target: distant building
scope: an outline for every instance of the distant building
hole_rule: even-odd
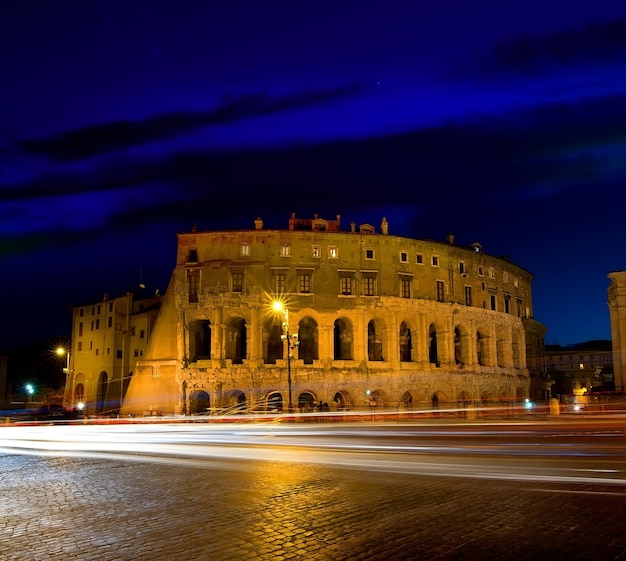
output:
[[[617,271],[609,273],[608,277],[611,281],[608,291],[608,303],[610,315],[613,358],[613,362],[615,378],[615,387],[616,391],[625,391],[624,381],[626,376],[626,271]]]
[[[137,361],[144,357],[162,299],[159,294],[147,297],[131,292],[110,298],[106,294],[101,301],[74,307],[72,315],[72,341],[63,403],[66,408],[75,408],[80,403],[84,403],[86,414],[119,414],[120,404],[127,388]]]
[[[613,358],[610,340],[595,340],[567,346],[553,345],[547,345],[545,349],[544,361],[547,373],[554,383],[553,390],[553,397],[581,393],[587,394],[597,391],[610,391],[614,390],[613,369]]]
[[[110,379],[114,385],[133,372],[122,408],[122,414],[188,414],[235,406],[284,410],[291,404],[302,411],[326,401],[333,408],[438,406],[445,403],[500,402],[522,400],[545,386],[541,370],[528,369],[527,353],[534,358],[542,354],[545,328],[532,318],[531,273],[507,260],[486,254],[478,243],[457,247],[451,234],[445,243],[389,235],[389,225],[383,217],[379,234],[373,226],[351,224],[349,231],[341,231],[340,215],[334,220],[296,218],[293,214],[286,230],[266,230],[260,217],[252,230],[179,233],[176,266],[144,354]],[[100,388],[109,377],[97,378],[106,370],[89,349],[92,384],[99,404],[106,393]],[[134,344],[120,336],[118,345],[99,345],[125,357],[124,344],[131,353]],[[281,300],[289,313],[272,311],[272,301]],[[287,323],[290,336],[292,351],[286,350]],[[91,316],[84,320],[90,328]]]

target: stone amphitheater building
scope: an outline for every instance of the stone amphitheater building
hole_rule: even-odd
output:
[[[379,230],[368,224],[341,229],[340,216],[333,220],[296,218],[293,214],[285,230],[266,230],[260,217],[252,229],[241,231],[195,231],[179,234],[176,265],[144,356],[138,361],[123,402],[122,415],[191,414],[235,408],[306,411],[323,401],[332,410],[380,408],[442,407],[446,404],[518,402],[531,395],[532,374],[526,356],[541,356],[545,328],[533,319],[530,273],[506,259],[487,255],[479,244],[457,247],[451,234],[445,243],[389,235],[389,225],[383,217]],[[273,310],[274,300],[283,303],[282,311]]]

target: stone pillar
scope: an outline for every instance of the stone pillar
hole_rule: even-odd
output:
[[[259,312],[258,308],[254,307],[251,310],[251,316],[249,333],[249,337],[247,343],[248,347],[246,355],[249,361],[250,360],[254,361],[261,357],[261,351],[259,342],[262,340],[260,331],[259,316]]]
[[[498,367],[497,346],[497,331],[495,326],[493,325],[489,331],[488,354],[488,365],[492,367]]]
[[[467,367],[473,367],[477,365],[477,334],[474,321],[470,319],[469,326],[469,330],[466,339],[467,347],[465,355],[468,362]]]
[[[614,378],[616,391],[625,390],[626,365],[626,271],[611,272],[608,277],[611,281],[608,291],[608,302],[610,318],[613,358]]]
[[[418,314],[418,330],[415,336],[414,346],[417,356],[413,358],[416,361],[427,365],[429,361],[429,351],[428,342],[429,340],[428,325],[424,314]]]

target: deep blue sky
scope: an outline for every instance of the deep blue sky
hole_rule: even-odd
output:
[[[548,327],[546,342],[566,344],[611,336],[606,303],[609,271],[625,269],[626,99],[626,2],[602,0],[577,4],[570,1],[376,2],[242,2],[103,0],[53,2],[25,0],[0,4],[0,323],[0,353],[29,340],[70,334],[69,308],[143,282],[164,292],[175,261],[177,231],[250,228],[258,215],[268,227],[285,228],[291,211],[303,217],[342,215],[342,224],[389,221],[391,234],[441,240],[451,231],[460,245],[479,241],[490,255],[505,255],[534,274],[534,316]]]

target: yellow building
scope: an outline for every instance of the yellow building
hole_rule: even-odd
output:
[[[72,308],[72,343],[66,369],[67,381],[65,387],[63,405],[69,409],[74,409],[84,403],[85,414],[119,414],[120,402],[128,386],[136,362],[144,357],[162,298],[158,294],[150,297],[140,296],[132,292],[111,298],[105,295],[102,301]]]
[[[260,217],[252,230],[179,233],[176,265],[144,356],[137,362],[122,406],[122,414],[189,414],[227,407],[286,409],[290,405],[305,410],[322,401],[334,408],[440,406],[445,403],[520,401],[529,396],[532,376],[527,366],[527,330],[540,349],[529,349],[534,357],[542,352],[544,328],[532,318],[531,273],[507,260],[487,255],[478,243],[466,247],[456,246],[451,234],[445,243],[389,235],[387,221],[383,218],[379,233],[368,223],[342,232],[339,215],[335,220],[299,219],[292,215],[287,230],[266,230]],[[285,306],[277,313],[271,304],[279,299]],[[289,359],[286,340],[292,348]]]

